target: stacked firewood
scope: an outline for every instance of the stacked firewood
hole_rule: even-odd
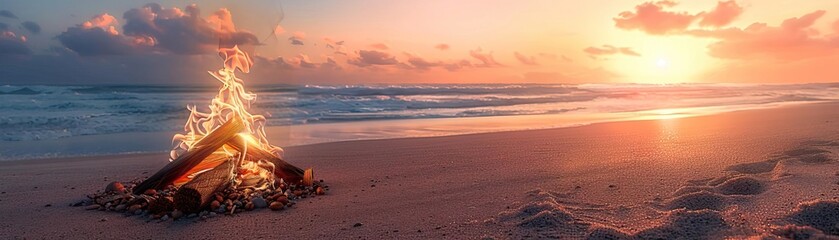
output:
[[[322,181],[315,182],[312,169],[304,170],[290,164],[278,156],[256,146],[248,146],[244,140],[238,137],[245,127],[241,120],[235,116],[201,139],[188,151],[179,156],[150,177],[141,182],[130,182],[127,187],[118,182],[111,183],[104,191],[91,195],[88,200],[79,202],[73,205],[78,206],[85,205],[87,209],[93,209],[121,212],[126,214],[143,215],[153,219],[178,219],[184,217],[206,217],[221,214],[231,215],[243,211],[249,211],[260,208],[269,208],[273,210],[280,210],[293,205],[295,199],[325,194],[328,188]],[[272,174],[275,178],[259,179],[272,181],[271,184],[262,184],[259,188],[237,186],[233,184],[240,162],[238,156],[212,157],[221,147],[228,147],[246,156],[246,161],[268,161],[274,166]],[[186,182],[178,182],[186,178]]]

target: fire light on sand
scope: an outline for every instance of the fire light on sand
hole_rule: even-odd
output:
[[[190,115],[184,127],[185,133],[174,135],[173,140],[175,147],[170,151],[170,163],[147,179],[126,184],[115,182],[108,185],[104,192],[94,194],[76,205],[89,205],[88,209],[96,209],[123,212],[156,218],[207,217],[220,213],[229,214],[261,208],[278,210],[294,205],[294,199],[324,194],[328,187],[319,182],[314,182],[312,169],[303,170],[288,163],[282,159],[283,149],[269,143],[264,129],[265,116],[249,113],[250,105],[256,101],[256,94],[245,91],[244,81],[236,76],[236,70],[247,74],[254,63],[247,54],[235,46],[220,49],[219,54],[224,60],[224,68],[209,74],[221,83],[218,93],[209,106],[209,112],[200,112],[196,106],[189,106]]]

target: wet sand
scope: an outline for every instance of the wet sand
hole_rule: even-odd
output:
[[[578,127],[437,137],[355,141],[286,147],[286,158],[296,166],[316,168],[316,178],[325,180],[332,189],[324,196],[304,199],[290,209],[274,212],[264,209],[232,216],[159,222],[113,212],[88,211],[68,205],[114,181],[128,181],[150,175],[167,163],[165,154],[144,154],[0,162],[0,239],[83,238],[140,238],[315,238],[338,239],[512,238],[547,237],[574,238],[739,238],[839,234],[839,103],[820,103],[684,118],[604,123]]]

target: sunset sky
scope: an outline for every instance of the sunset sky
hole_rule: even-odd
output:
[[[2,0],[0,6],[0,84],[214,84],[205,73],[220,67],[221,61],[214,53],[220,41],[241,46],[255,57],[253,72],[243,78],[256,84],[459,83],[670,83],[745,82],[778,83],[833,82],[839,78],[839,1],[750,0],[728,1],[525,1],[282,1],[203,1],[194,5],[187,1],[164,1],[150,5],[127,1],[61,1],[51,2]]]

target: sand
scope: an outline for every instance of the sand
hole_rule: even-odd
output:
[[[166,164],[166,154],[144,154],[0,162],[0,239],[81,238],[149,239],[154,238],[317,238],[330,239],[529,238],[544,237],[605,239],[660,238],[722,238],[837,237],[839,228],[839,107],[837,103],[818,103],[677,119],[618,122],[567,128],[436,137],[340,142],[286,148],[286,158],[297,166],[315,167],[317,176],[332,187],[326,196],[304,199],[292,208],[277,212],[264,210],[200,220],[152,221],[111,212],[90,211],[68,205],[114,181],[127,181],[149,175]]]

